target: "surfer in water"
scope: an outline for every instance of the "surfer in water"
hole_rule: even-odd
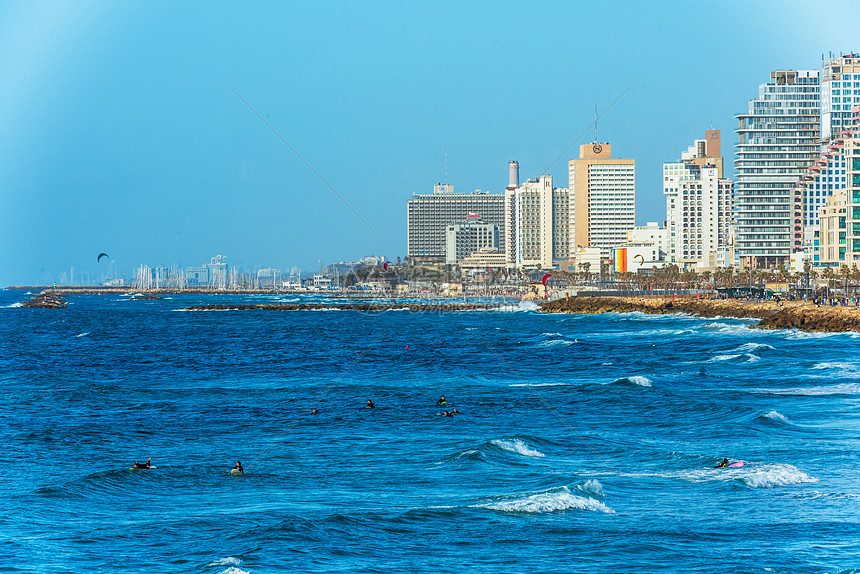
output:
[[[725,459],[717,465],[717,468],[723,468],[728,466],[728,459],[723,458]]]
[[[244,470],[242,465],[240,461],[237,461],[235,466],[234,470],[238,470],[238,473],[242,475],[244,474]]]
[[[316,408],[312,408],[312,412],[311,413],[312,415],[316,415],[320,413],[319,412]]]
[[[147,463],[143,463],[135,462],[133,468],[136,469],[146,469],[150,468],[151,464],[151,457],[149,457],[146,462]]]
[[[368,400],[367,403],[366,408],[375,408],[375,404],[371,401],[373,400]]]
[[[447,401],[444,396],[441,396],[439,400],[437,401],[436,406],[443,406],[447,405]]]

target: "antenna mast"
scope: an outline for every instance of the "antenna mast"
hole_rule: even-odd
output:
[[[598,114],[597,105],[595,102],[595,112],[594,131],[595,135],[594,136],[594,143],[598,143],[598,120],[599,118]]]
[[[445,148],[444,151],[444,175],[445,175],[444,179],[446,186],[447,184],[447,148]]]

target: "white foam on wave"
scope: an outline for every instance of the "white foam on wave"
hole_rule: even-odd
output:
[[[250,574],[250,571],[244,570],[235,566],[231,566],[219,572],[219,574]]]
[[[737,469],[741,472],[739,477],[746,485],[756,488],[770,488],[795,484],[819,482],[817,478],[811,476],[792,465],[788,464],[766,464],[759,467],[755,466],[751,468],[747,466]]]
[[[739,354],[730,354],[728,355],[718,355],[707,360],[706,363],[710,363],[727,361],[737,359],[742,356]]]
[[[786,424],[792,424],[790,420],[784,415],[774,410],[772,410],[761,414],[762,417],[778,422]]]
[[[817,363],[811,368],[814,370],[835,370],[837,376],[844,378],[860,378],[860,365],[848,362],[820,362],[822,363]]]
[[[18,308],[23,307],[23,304],[19,302],[14,302],[4,307],[9,308]]]
[[[608,513],[616,512],[603,503],[592,498],[573,494],[569,488],[565,486],[540,492],[501,498],[490,502],[475,505],[471,507],[507,512],[526,513],[544,513],[571,510],[581,510]]]
[[[539,307],[537,303],[530,301],[521,301],[514,305],[502,305],[495,310],[501,312],[519,312],[536,311]]]
[[[526,443],[520,439],[503,440],[501,439],[493,439],[490,443],[504,450],[525,456],[532,457],[545,457],[545,454],[532,448]]]
[[[74,336],[77,338],[86,336],[90,334],[90,332],[84,332]]]
[[[577,486],[578,489],[587,494],[599,497],[604,497],[604,490],[602,484],[598,480],[594,479],[590,479],[585,482]]]
[[[573,345],[577,342],[561,339],[555,339],[553,340],[538,342],[537,346],[542,347],[549,348],[562,346],[563,347]]]
[[[808,396],[847,395],[856,394],[860,393],[860,384],[856,383],[846,383],[835,385],[826,385],[818,387],[799,387],[766,389],[754,389],[752,392],[764,394]]]
[[[636,386],[645,387],[652,387],[652,381],[646,377],[637,375],[632,376],[620,378],[612,382],[612,384],[629,383]]]
[[[242,565],[243,561],[239,558],[232,556],[221,558],[206,564],[206,567],[227,566],[238,566]]]
[[[760,343],[748,342],[734,349],[725,352],[731,353],[734,352],[744,353],[751,352],[759,350],[764,349],[774,350],[775,348],[768,344]]]

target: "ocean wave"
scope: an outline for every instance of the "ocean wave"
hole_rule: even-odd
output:
[[[637,375],[617,379],[611,383],[613,384],[622,385],[629,385],[641,387],[652,387],[652,381],[646,377]]]
[[[707,360],[706,363],[710,363],[727,361],[737,359],[741,357],[741,354],[731,354],[729,355],[718,355]]]
[[[788,464],[766,464],[759,467],[755,466],[751,467],[747,466],[742,467],[736,470],[740,471],[738,478],[747,485],[754,488],[770,488],[795,484],[818,482],[818,479],[811,476],[792,465]]]
[[[502,312],[519,312],[536,311],[540,307],[537,303],[530,301],[521,301],[515,305],[502,305],[498,307],[495,311]]]
[[[490,445],[495,445],[503,450],[530,457],[545,457],[546,455],[532,448],[526,443],[520,439],[511,439],[509,440],[495,439],[490,441]]]
[[[211,567],[224,566],[239,566],[243,564],[243,562],[240,558],[232,556],[228,556],[230,557],[221,558],[206,564],[207,568]]]
[[[591,497],[574,494],[567,485],[539,492],[499,497],[493,500],[474,505],[471,507],[505,512],[530,514],[556,512],[571,510],[579,510],[609,513],[616,512],[603,503]]]
[[[540,347],[549,348],[563,346],[568,346],[576,344],[577,341],[573,341],[561,339],[553,339],[555,340],[543,341],[539,342],[536,346]]]
[[[743,344],[736,348],[725,352],[728,353],[747,353],[760,350],[766,349],[771,350],[775,350],[775,348],[769,344],[749,342]]]
[[[848,362],[820,362],[822,363],[817,363],[810,369],[817,370],[835,370],[837,376],[844,378],[860,378],[860,365]]]
[[[23,304],[19,302],[15,302],[5,306],[5,308],[18,308],[23,307]]]
[[[793,423],[784,415],[774,410],[772,410],[761,414],[757,417],[759,420],[768,421],[775,423],[779,423],[785,425],[793,425]]]
[[[84,332],[74,336],[77,338],[86,336],[90,334],[90,332]]]
[[[604,490],[602,484],[598,480],[594,479],[590,479],[582,483],[576,485],[576,488],[582,492],[591,496],[604,497],[605,495]]]
[[[860,384],[856,383],[846,383],[837,385],[826,385],[818,387],[800,387],[767,389],[754,389],[753,392],[765,394],[786,395],[813,396],[842,395],[851,395],[860,393]]]

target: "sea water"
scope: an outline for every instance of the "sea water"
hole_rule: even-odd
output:
[[[327,301],[323,296],[176,295],[157,301],[118,296],[73,295],[66,310],[20,308],[21,291],[0,292],[0,459],[3,465],[0,553],[3,568],[11,571],[240,573],[245,572],[855,572],[860,566],[860,438],[860,338],[856,335],[750,330],[748,320],[624,314],[589,316],[536,313],[534,304],[505,303],[500,310],[451,312],[255,311],[182,312],[186,304]],[[714,468],[723,458],[746,463],[740,468]],[[156,469],[128,470],[151,456]],[[228,475],[237,460],[245,466],[245,476]],[[443,394],[449,405],[434,406]]]

